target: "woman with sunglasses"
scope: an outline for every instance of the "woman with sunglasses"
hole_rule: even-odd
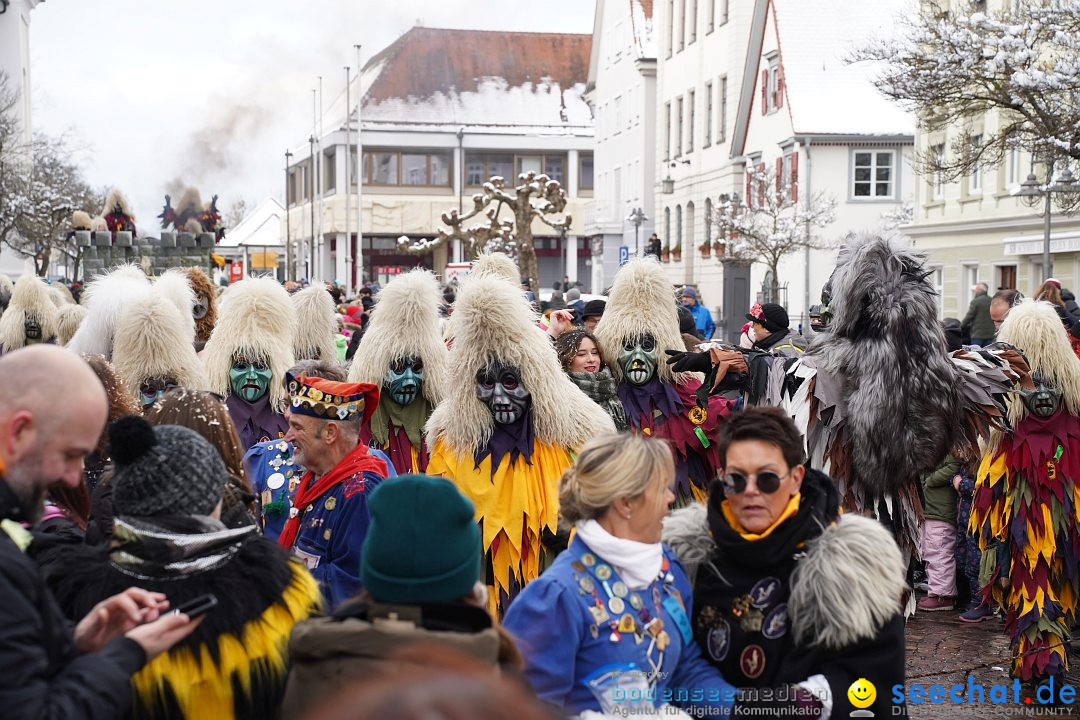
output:
[[[904,643],[901,601],[906,586],[904,561],[890,533],[876,521],[853,515],[838,516],[840,499],[831,478],[806,466],[802,438],[792,420],[778,407],[751,407],[730,416],[722,427],[718,445],[724,475],[712,484],[708,504],[679,510],[665,524],[664,540],[676,551],[694,582],[693,630],[703,655],[732,683],[744,689],[741,701],[753,697],[753,690],[795,685],[806,690],[794,702],[820,705],[821,717],[846,717],[853,710],[870,709],[878,717],[893,716],[891,687],[904,681]],[[848,690],[862,678],[877,688],[876,700],[854,705]],[[855,693],[860,703],[870,696]]]

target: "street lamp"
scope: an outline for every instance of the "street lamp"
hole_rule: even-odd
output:
[[[661,194],[674,194],[674,180],[670,175],[670,169],[669,169],[666,177],[662,181]],[[690,165],[690,160],[686,159],[680,159],[678,160],[669,161],[667,164],[669,168],[673,168],[678,164]]]
[[[286,280],[295,280],[293,264],[293,257],[291,241],[289,200],[290,171],[290,160],[293,154],[287,149],[285,152],[285,180],[286,184],[285,195],[286,221],[286,269],[285,267]]]
[[[1039,183],[1034,173],[1029,174],[1016,193],[1027,205],[1034,207],[1044,198],[1044,209],[1043,276],[1042,280],[1053,276],[1053,272],[1050,249],[1052,194],[1076,195],[1080,190],[1080,183],[1068,168],[1060,175],[1056,182],[1052,182],[1055,163],[1051,160],[1047,165],[1047,182],[1045,186]]]
[[[628,216],[626,220],[634,225],[635,229],[635,251],[639,257],[642,256],[639,233],[641,224],[647,221],[648,219],[643,210],[639,207],[635,207]]]
[[[310,157],[309,158],[309,178],[311,185],[311,197],[309,198],[311,221],[311,234],[307,256],[306,277],[309,283],[313,281],[315,244],[315,212],[314,193],[316,180],[315,175],[315,138],[313,134],[309,138]]]

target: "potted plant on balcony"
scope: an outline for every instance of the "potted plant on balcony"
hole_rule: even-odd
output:
[[[712,250],[714,254],[718,257],[723,257],[724,253],[726,249],[725,245],[719,240],[714,240],[712,243]]]
[[[669,262],[670,258],[670,248],[669,243],[665,242],[662,246],[660,260],[665,263]]]
[[[704,241],[699,245],[699,249],[702,258],[709,258],[711,254],[711,245],[709,241]]]
[[[681,261],[682,251],[681,243],[672,246],[671,253],[672,261],[677,262]]]

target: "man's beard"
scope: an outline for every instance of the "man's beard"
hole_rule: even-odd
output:
[[[11,467],[6,474],[6,479],[9,486],[18,498],[23,512],[22,520],[33,526],[40,518],[43,511],[43,503],[46,491],[40,484],[40,478],[35,475],[35,468],[40,466],[39,458],[35,456],[30,456],[25,458],[16,466]]]

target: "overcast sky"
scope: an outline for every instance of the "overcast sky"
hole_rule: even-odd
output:
[[[355,65],[354,43],[363,44],[363,63],[412,26],[591,33],[594,7],[593,0],[549,0],[545,3],[481,0],[185,0],[47,0],[30,15],[34,127],[52,134],[67,134],[91,185],[120,187],[132,201],[141,232],[155,232],[165,191],[182,184],[195,185],[205,198],[220,194],[219,207],[225,213],[238,197],[253,205],[269,195],[282,199],[284,150],[305,141],[311,130],[312,90],[322,74],[324,106],[345,90],[345,65]]]

